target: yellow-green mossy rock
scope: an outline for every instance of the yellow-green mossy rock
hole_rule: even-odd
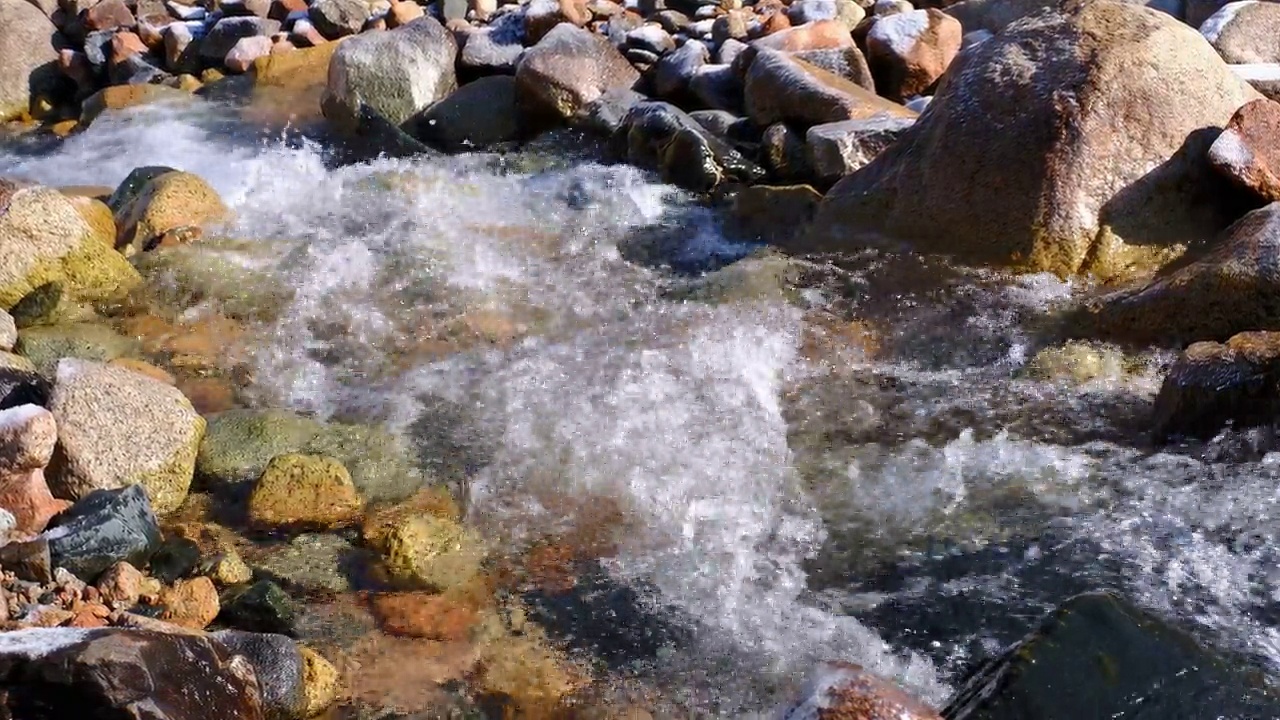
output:
[[[273,458],[258,481],[249,499],[248,508],[250,523],[260,527],[329,528],[353,523],[360,517],[364,506],[348,471],[340,462],[328,457],[290,453]]]
[[[117,231],[113,213],[106,203],[96,198],[80,195],[69,195],[69,199],[81,217],[91,229],[94,238],[107,247],[114,249],[116,240]]]
[[[224,238],[200,240],[199,245],[167,247],[132,256],[135,266],[144,278],[147,298],[162,306],[181,311],[201,303],[211,303],[225,316],[244,321],[272,322],[280,317],[294,296],[293,289],[278,282],[274,276],[254,267],[264,263],[272,251],[268,244]]]
[[[87,126],[106,110],[118,110],[150,104],[161,101],[191,101],[192,97],[189,92],[157,84],[128,84],[115,85],[104,88],[88,98],[83,102],[80,120],[81,126]]]
[[[318,715],[336,701],[339,689],[339,673],[333,665],[316,651],[304,646],[298,646],[303,662],[303,671],[304,717],[310,718]]]
[[[1069,380],[1076,383],[1082,383],[1101,378],[1119,378],[1132,369],[1120,349],[1088,342],[1070,341],[1063,344],[1045,348],[1036,353],[1024,370],[1026,377],[1042,380]]]
[[[105,362],[134,355],[140,347],[136,341],[121,335],[108,326],[95,323],[65,323],[26,328],[19,331],[16,352],[29,360],[39,372],[52,378],[60,359],[73,358]]]
[[[52,491],[60,497],[78,499],[96,489],[114,489],[140,483],[146,490],[155,511],[161,514],[175,510],[185,498],[191,484],[197,451],[205,429],[205,422],[178,389],[125,368],[79,359],[63,359],[58,365],[49,407],[58,423],[58,443],[48,480]]]
[[[53,281],[62,281],[65,292],[74,300],[101,302],[121,299],[140,283],[141,277],[122,255],[97,240],[93,230],[66,196],[54,189],[0,180],[0,309],[8,309],[37,287]]]
[[[440,591],[465,583],[478,574],[484,553],[479,537],[459,523],[436,516],[427,515],[402,518],[382,535],[379,550],[383,553],[385,565],[392,579],[402,584]]]
[[[117,247],[131,246],[137,250],[148,249],[148,245],[166,232],[180,228],[195,228],[214,223],[227,217],[228,209],[218,194],[204,179],[192,173],[173,171],[151,179],[125,204],[117,211],[115,217],[118,230]]]

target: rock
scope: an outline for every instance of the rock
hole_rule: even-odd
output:
[[[122,0],[103,0],[85,11],[83,18],[84,27],[89,31],[113,30],[117,28],[133,28],[137,21],[127,4]]]
[[[712,40],[718,44],[730,40],[745,41],[751,34],[753,29],[752,24],[756,18],[752,12],[744,10],[734,10],[716,18],[712,26]]]
[[[866,118],[881,114],[899,117],[914,117],[913,113],[899,105],[882,99],[854,83],[778,51],[760,50],[752,62],[746,76],[744,91],[747,114],[757,125],[764,127],[779,122],[789,122],[805,128],[811,125]]]
[[[678,102],[685,97],[689,89],[689,84],[695,73],[710,60],[710,52],[704,44],[696,40],[690,40],[679,48],[663,56],[654,67],[652,74],[653,88],[658,97]]]
[[[18,328],[23,329],[42,324],[51,324],[54,320],[54,315],[62,300],[63,294],[63,282],[53,281],[35,288],[16,303],[8,310]]]
[[[160,540],[160,532],[149,501],[141,487],[132,486],[121,490],[101,490],[90,493],[52,520],[50,527],[44,534],[54,566],[65,568],[86,582],[92,582],[103,572],[119,561],[128,562],[136,567],[144,566]]]
[[[43,406],[47,403],[51,389],[49,383],[26,359],[16,355],[8,356],[0,352],[0,410],[31,404]],[[12,361],[15,359],[27,364],[25,365]]]
[[[298,610],[293,600],[273,582],[263,580],[246,586],[228,589],[223,595],[221,601],[222,610],[218,621],[239,630],[294,636]]]
[[[255,36],[240,39],[225,58],[224,65],[232,73],[246,73],[259,58],[264,58],[271,54],[273,46],[272,38],[265,36]]]
[[[142,572],[127,562],[122,561],[112,565],[97,579],[96,586],[103,601],[116,609],[127,609],[136,605],[140,598],[145,577]]]
[[[514,74],[517,65],[525,50],[524,45],[525,38],[523,21],[517,13],[508,13],[494,19],[489,26],[467,33],[460,42],[458,69],[474,74]]]
[[[779,720],[822,720],[826,718],[850,718],[854,720],[942,720],[942,716],[919,700],[909,695],[889,681],[873,674],[860,666],[842,662],[824,662],[814,671],[798,694],[798,699],[779,714]]]
[[[93,302],[120,300],[141,281],[138,274],[121,255],[95,241],[92,231],[68,198],[54,189],[35,186],[22,186],[0,179],[0,255],[0,309],[8,309],[37,287],[53,281],[61,282],[66,293],[74,300]]]
[[[780,186],[756,185],[740,191],[734,199],[731,220],[732,226],[737,232],[758,241],[781,245],[803,229],[812,219],[822,196],[809,185]]]
[[[583,27],[593,18],[585,0],[531,0],[525,6],[525,33],[530,44],[535,44],[560,23],[567,23],[577,27]]]
[[[479,571],[484,552],[478,537],[456,522],[436,516],[428,515],[406,518],[395,524],[377,538],[374,548],[383,554],[386,567],[392,579],[401,584],[439,591],[463,584],[475,576]]]
[[[157,547],[150,559],[150,574],[161,582],[171,584],[192,574],[199,565],[201,553],[200,549],[194,541],[185,537],[169,537]]]
[[[370,5],[364,0],[314,0],[308,12],[308,19],[315,28],[328,39],[335,39],[360,33],[371,16]]]
[[[1117,291],[1088,303],[1073,319],[1077,333],[1132,343],[1154,343],[1183,346],[1199,340],[1225,341],[1233,335],[1250,330],[1280,330],[1280,313],[1265,300],[1280,287],[1280,203],[1274,203],[1245,216],[1215,240],[1209,250],[1193,262],[1167,268],[1141,287]]]
[[[1048,720],[1088,717],[1121,717],[1132,712],[1134,699],[1140,697],[1144,714],[1174,720],[1208,717],[1269,717],[1280,711],[1280,704],[1245,663],[1210,652],[1184,632],[1110,594],[1099,592],[1072,597],[1043,621],[1040,628],[1002,654],[978,667],[961,685],[941,714],[948,720],[990,720],[1033,717]]]
[[[266,18],[270,16],[273,4],[272,0],[221,0],[217,6],[225,16],[251,16]],[[284,22],[285,18],[272,18]]]
[[[382,630],[389,634],[439,641],[459,641],[466,640],[479,621],[479,614],[474,608],[445,596],[422,592],[405,592],[401,593],[384,593],[373,596],[371,606]]]
[[[118,247],[131,247],[136,250],[150,250],[165,233],[181,228],[209,226],[225,218],[229,211],[216,191],[198,175],[179,171],[160,174],[147,180],[114,214],[119,231],[117,242]]]
[[[230,52],[241,39],[256,36],[270,36],[280,31],[281,23],[274,20],[255,17],[224,17],[215,23],[199,43],[199,55],[207,62],[213,64],[221,64]]]
[[[694,191],[708,192],[726,180],[749,182],[763,178],[765,171],[743,157],[733,148],[704,130],[699,124],[678,108],[665,102],[649,101],[637,104],[627,115],[611,142],[612,153],[638,166],[660,170],[665,181]]]
[[[114,213],[118,212],[127,204],[140,195],[150,181],[165,174],[178,171],[173,168],[166,166],[142,166],[134,168],[110,195],[106,201],[109,209]]]
[[[697,101],[708,108],[721,110],[737,114],[742,112],[743,102],[743,84],[741,78],[730,65],[708,64],[698,68],[689,81],[688,89]]]
[[[1270,63],[1266,64],[1234,65],[1228,66],[1237,77],[1246,82],[1265,97],[1274,101],[1280,101],[1280,63]]]
[[[215,556],[209,563],[205,572],[215,583],[225,587],[244,584],[250,582],[253,576],[252,571],[236,551],[230,548]]]
[[[926,10],[915,10],[879,19],[871,28],[867,36],[867,59],[876,81],[877,88],[888,98],[900,102],[929,90],[945,71],[960,49],[963,32],[960,22],[936,9],[930,8]]]
[[[343,43],[334,54],[330,63],[328,81],[322,104],[323,114],[343,132],[352,132],[359,125],[361,106],[367,106],[394,125],[399,126],[435,102],[444,98],[458,87],[454,65],[457,54],[457,45],[452,35],[434,19],[425,17],[391,31],[365,34]]]
[[[777,123],[766,128],[761,140],[761,161],[771,173],[771,177],[782,182],[800,182],[812,175],[804,135],[790,128],[785,123]]]
[[[104,362],[135,353],[137,349],[137,343],[120,335],[106,326],[92,323],[73,323],[71,324],[30,327],[20,330],[17,351],[30,360],[38,371],[49,377],[54,376],[59,362],[67,357]]]
[[[608,41],[587,30],[564,24],[554,28],[536,45],[525,52],[516,69],[517,93],[521,106],[534,115],[544,115],[561,119],[571,118],[584,106],[610,90],[633,88],[640,75]]]
[[[66,509],[70,503],[52,497],[46,482],[43,470],[52,456],[57,434],[56,424],[51,414],[43,408],[35,405],[23,405],[0,411],[0,505],[10,516],[11,528],[26,536],[35,535],[44,530],[50,518]]]
[[[41,94],[48,93],[58,77],[56,64],[58,55],[51,41],[57,30],[44,13],[24,0],[0,0],[0,123],[20,117],[32,108],[32,89]]]
[[[267,528],[287,527],[320,529],[349,524],[357,520],[364,506],[347,470],[333,458],[295,454],[274,457],[263,472],[249,499],[248,512],[250,522],[257,526]]]
[[[26,542],[10,542],[0,547],[0,566],[20,580],[42,584],[46,584],[52,581],[53,564],[48,540],[42,536]]]
[[[200,576],[194,578],[176,581],[173,586],[162,591],[159,604],[165,608],[162,619],[180,626],[195,629],[203,629],[219,615],[218,593],[211,580],[206,577]]]
[[[205,303],[217,307],[226,317],[247,322],[275,322],[293,297],[293,290],[274,281],[271,275],[252,268],[251,264],[261,248],[261,244],[231,239],[220,240],[204,238],[198,247],[163,247],[133,257],[138,270],[147,277],[147,296],[157,306],[178,309]]]
[[[748,121],[733,114],[722,110],[697,110],[689,113],[689,116],[710,133],[715,136],[724,139],[734,139],[750,133],[742,129],[750,125]]]
[[[90,228],[95,238],[105,246],[114,248],[116,235],[116,228],[113,214],[109,207],[103,201],[96,198],[68,195],[70,200],[82,218]]]
[[[575,123],[601,136],[609,137],[620,127],[628,112],[636,105],[647,100],[645,96],[630,89],[610,90],[583,107],[575,119]]]
[[[178,389],[126,369],[78,359],[66,359],[59,362],[50,408],[58,422],[60,460],[50,483],[62,497],[79,498],[96,489],[111,489],[137,484],[143,485],[158,513],[164,514],[177,508],[186,496],[206,423]]]
[[[626,33],[626,43],[628,47],[644,50],[660,56],[675,49],[676,45],[675,40],[661,26],[654,24],[647,24]]]
[[[410,134],[430,145],[449,151],[485,148],[519,139],[521,131],[516,104],[516,83],[513,77],[500,75],[480,78],[463,86],[443,100],[434,104],[411,122]]]
[[[1065,14],[1047,13],[1024,20],[958,56],[923,119],[865,168],[839,182],[828,195],[803,249],[850,247],[873,238],[910,242],[921,251],[951,253],[967,261],[998,264],[1029,272],[1050,271],[1062,276],[1091,272],[1101,278],[1118,278],[1158,266],[1178,254],[1187,242],[1203,239],[1227,222],[1232,212],[1220,183],[1205,161],[1206,149],[1237,107],[1257,95],[1231,75],[1199,35],[1160,12],[1103,0]],[[1149,128],[1116,134],[1113,118],[1131,115],[1162,118]],[[1081,33],[1097,40],[1086,52],[1080,44]]]
[[[178,89],[156,84],[143,83],[140,84],[116,85],[102,89],[84,101],[81,112],[80,123],[87,126],[108,110],[118,110],[161,103],[189,103],[192,99],[190,93]]]
[[[1053,381],[1068,380],[1078,385],[1100,378],[1105,379],[1121,378],[1128,370],[1125,357],[1118,349],[1097,343],[1069,341],[1058,345],[1046,347],[1036,353],[1023,369],[1025,376],[1039,380]]]
[[[337,669],[317,652],[303,646],[299,648],[304,664],[303,680],[304,696],[304,709],[302,717],[307,718],[316,717],[336,701],[339,690],[339,675]]]
[[[855,47],[848,48],[815,50],[792,53],[792,57],[810,64],[854,83],[874,93],[876,89],[874,80],[866,60],[861,51]]]
[[[304,685],[304,661],[298,647],[292,639],[283,635],[226,630],[213,633],[209,636],[234,654],[242,656],[248,660],[256,675],[267,720],[304,720],[310,716],[305,714],[307,701]]]
[[[136,720],[189,720],[206,716],[210,708],[217,708],[220,717],[242,720],[265,720],[256,679],[248,662],[236,658],[211,639],[187,635],[172,635],[144,630],[53,628],[22,630],[7,634],[0,655],[0,681],[8,690],[0,704],[0,712],[13,717],[116,717]]]
[[[1227,63],[1238,64],[1280,63],[1280,6],[1274,3],[1245,0],[1226,4],[1205,21],[1200,27],[1200,31]]]
[[[321,592],[342,593],[352,590],[352,583],[346,574],[358,552],[353,545],[340,537],[329,534],[304,534],[295,538],[286,546],[275,550],[256,566],[257,570],[286,587],[309,593]]]
[[[878,116],[870,118],[817,125],[810,128],[806,135],[806,143],[812,168],[818,181],[827,186],[865,166],[895,141],[914,124],[915,119],[900,117]]]
[[[751,45],[757,49],[789,52],[795,52],[824,49],[843,49],[855,46],[848,27],[838,20],[824,20],[793,27],[766,36],[754,41]]]
[[[1248,103],[1241,107],[1209,149],[1209,161],[1215,169],[1241,186],[1248,189],[1269,203],[1280,199],[1280,179],[1272,168],[1280,168],[1280,154],[1275,147],[1276,140],[1280,140],[1280,105],[1268,99],[1260,99]]]
[[[1280,332],[1243,332],[1232,337],[1225,343],[1205,341],[1192,344],[1178,358],[1165,378],[1154,405],[1153,422],[1155,436],[1160,442],[1175,436],[1191,436],[1208,439],[1229,424],[1238,427],[1268,425],[1274,421],[1280,406]]]

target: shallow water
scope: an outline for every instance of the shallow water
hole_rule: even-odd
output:
[[[817,659],[848,659],[893,677],[936,704],[969,666],[1025,633],[1042,613],[1074,592],[1108,586],[1195,630],[1206,642],[1244,652],[1272,674],[1280,669],[1280,585],[1275,544],[1280,458],[1269,433],[1239,433],[1202,446],[1156,450],[1146,438],[1146,416],[1168,354],[1153,354],[1088,382],[1030,380],[1021,374],[1051,313],[1087,290],[1043,277],[1013,278],[877,251],[792,263],[751,257],[703,279],[689,269],[714,269],[757,249],[725,236],[716,211],[632,168],[602,165],[561,145],[515,157],[484,155],[377,162],[335,168],[315,141],[262,133],[207,111],[155,108],[107,116],[57,148],[0,151],[0,172],[58,185],[115,185],[136,165],[169,165],[203,175],[238,214],[227,234],[254,242],[227,255],[297,290],[277,320],[255,327],[249,346],[253,401],[334,418],[377,421],[411,439],[427,469],[467,498],[468,520],[511,549],[592,521],[592,508],[615,508],[601,581],[632,589],[654,618],[685,629],[619,652],[612,673],[636,677],[672,704],[723,717],[767,712]],[[659,257],[682,272],[634,260]],[[617,631],[606,642],[626,645],[635,638]]]

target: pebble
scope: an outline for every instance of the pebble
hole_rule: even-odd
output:
[[[220,610],[218,593],[210,578],[200,576],[194,578],[178,581],[160,593],[160,603],[165,609],[162,619],[184,627],[195,629],[203,629],[218,616]]]

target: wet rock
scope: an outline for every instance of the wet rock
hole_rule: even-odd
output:
[[[192,173],[175,171],[156,175],[140,185],[127,202],[123,203],[115,213],[116,224],[119,229],[117,245],[121,247],[131,247],[136,250],[150,250],[165,233],[181,228],[208,226],[226,217],[228,209],[216,191],[202,178]]]
[[[96,302],[121,299],[141,281],[137,273],[120,254],[96,241],[92,231],[68,198],[54,189],[37,186],[23,186],[0,179],[0,308],[8,309],[37,287],[53,281],[62,282],[65,292],[76,300]]]
[[[141,595],[145,577],[142,572],[129,563],[121,561],[114,564],[104,571],[97,581],[96,586],[103,601],[115,609],[128,609],[137,604]]]
[[[202,572],[212,579],[217,584],[227,587],[249,583],[253,577],[253,572],[234,548],[228,548],[209,559],[202,568]]]
[[[166,588],[161,592],[159,604],[165,609],[161,619],[190,629],[203,629],[219,615],[219,600],[218,593],[211,580],[206,577],[200,576],[191,579],[179,580],[173,583],[172,587]]]
[[[126,369],[79,359],[60,360],[50,408],[58,422],[59,458],[51,476],[51,485],[62,497],[79,498],[94,490],[117,488],[137,484],[145,489],[158,513],[167,513],[177,508],[185,498],[192,479],[196,456],[206,425],[178,389]]]
[[[1245,216],[1216,239],[1210,249],[1195,261],[1167,269],[1142,286],[1117,291],[1087,304],[1074,319],[1079,333],[1127,342],[1184,345],[1201,340],[1225,341],[1233,335],[1250,330],[1280,330],[1280,312],[1266,300],[1279,290],[1280,274],[1277,270],[1280,254],[1280,203],[1274,203]]]
[[[1068,380],[1078,384],[1101,378],[1120,378],[1127,370],[1125,357],[1118,349],[1095,343],[1076,341],[1069,341],[1062,344],[1045,348],[1037,352],[1024,368],[1025,376],[1040,380]]]
[[[65,358],[77,358],[86,360],[105,361],[132,354],[137,351],[137,344],[102,325],[87,323],[42,326],[23,329],[19,333],[18,352],[32,362],[36,369],[44,375],[52,377],[60,361]]]
[[[809,185],[778,186],[758,185],[742,189],[735,198],[731,215],[732,225],[737,232],[759,241],[782,245],[795,235],[803,230],[812,219],[822,196]]]
[[[1200,26],[1200,32],[1213,46],[1226,62],[1234,64],[1269,63],[1280,63],[1280,5],[1252,0],[1245,0],[1241,2],[1230,2],[1217,11]]]
[[[194,541],[184,537],[174,537],[165,540],[156,549],[150,560],[150,574],[162,583],[173,583],[192,574],[200,562],[200,549]]]
[[[621,125],[626,116],[634,106],[647,100],[646,96],[629,89],[607,91],[598,98],[584,106],[575,119],[576,124],[604,137],[611,136]]]
[[[304,662],[298,647],[292,639],[283,635],[226,630],[212,633],[210,637],[228,649],[231,653],[245,657],[253,668],[258,681],[263,706],[267,720],[305,720],[307,711],[304,683]]]
[[[335,667],[318,653],[304,646],[299,648],[303,661],[304,710],[301,717],[308,718],[315,717],[334,703],[339,692],[339,674]]]
[[[475,608],[447,596],[422,592],[386,593],[374,596],[371,601],[372,610],[383,631],[389,634],[440,641],[457,641],[466,640],[479,620],[479,614]]]
[[[531,0],[525,7],[525,32],[529,44],[536,44],[554,28],[563,22],[578,27],[583,27],[593,18],[585,0]]]
[[[458,62],[458,70],[478,74],[487,74],[491,73],[514,74],[518,61],[523,56],[525,38],[523,21],[517,13],[508,13],[494,19],[489,26],[465,34],[460,42],[461,46]]]
[[[900,105],[882,99],[852,82],[780,52],[762,49],[752,61],[745,80],[745,102],[748,115],[757,125],[766,126],[779,122],[789,122],[801,127],[886,114],[897,117],[911,117],[915,115]]]
[[[816,178],[822,183],[829,185],[865,166],[895,141],[914,124],[915,119],[884,116],[817,125],[810,128],[805,137],[810,159]]]
[[[565,23],[553,29],[536,45],[525,52],[516,69],[517,93],[521,106],[532,115],[564,119],[571,118],[584,106],[610,90],[633,88],[640,75],[631,65],[607,40],[586,30]]]
[[[765,167],[771,172],[771,177],[783,182],[800,182],[806,179],[812,174],[803,132],[798,132],[783,123],[777,123],[768,127],[762,136],[760,158]]]
[[[1207,717],[1268,717],[1280,710],[1280,703],[1237,661],[1216,655],[1187,634],[1107,593],[1089,593],[1070,599],[1044,621],[1039,629],[998,657],[983,664],[964,681],[941,714],[948,720],[998,720],[1033,717],[1048,720],[1088,717],[1118,717],[1133,713],[1135,698],[1141,698],[1142,715],[1179,720]]]
[[[142,83],[115,85],[103,89],[86,99],[82,105],[80,123],[86,127],[104,112],[108,110],[118,110],[165,102],[191,102],[191,96],[188,92],[149,82]]]
[[[348,472],[342,464],[332,458],[297,454],[278,455],[270,461],[249,498],[248,511],[250,522],[259,527],[327,528],[356,522],[363,508],[363,502],[359,496]]]
[[[855,47],[836,49],[824,49],[798,52],[791,55],[796,59],[801,60],[854,83],[872,92],[876,90],[875,83],[869,66],[861,50]]]
[[[824,662],[812,673],[806,684],[798,694],[798,699],[779,714],[779,720],[824,720],[828,718],[850,718],[854,720],[941,720],[941,716],[934,710],[888,681],[857,665],[841,662]]]
[[[352,583],[347,573],[352,570],[352,560],[358,552],[355,546],[338,536],[327,534],[303,534],[291,540],[288,545],[275,549],[264,559],[254,566],[259,572],[289,588],[295,588],[304,592],[317,592],[343,593],[352,589]]]
[[[659,170],[666,181],[691,190],[708,192],[724,181],[733,180],[748,182],[762,178],[765,172],[728,145],[709,133],[685,113],[674,106],[664,102],[651,101],[638,104],[632,109],[611,141],[614,154],[636,165]]]
[[[399,126],[435,102],[457,89],[455,62],[458,50],[453,35],[431,17],[425,17],[391,31],[364,34],[343,43],[334,54],[330,64],[328,82],[322,104],[323,114],[343,132],[352,132],[359,126],[361,106],[366,106],[394,125]]]
[[[825,200],[805,248],[849,248],[877,237],[910,242],[920,250],[950,253],[968,260],[1067,275],[1090,272],[1105,279],[1123,277],[1165,263],[1188,243],[1202,239],[1230,221],[1229,201],[1204,159],[1209,144],[1237,108],[1257,94],[1234,78],[1198,34],[1164,14],[1132,5],[1098,1],[1064,13],[1047,12],[1025,20],[959,55],[922,120],[866,167],[837,184]],[[1118,133],[1111,119],[1132,113],[1162,121]],[[1083,33],[1093,39],[1087,54],[1079,43]]]
[[[729,65],[707,64],[698,68],[690,79],[688,89],[697,101],[708,108],[741,114],[743,106],[743,83],[738,73]]]
[[[58,55],[51,41],[56,31],[49,18],[36,7],[24,0],[0,0],[0,122],[14,119],[29,111],[32,104],[32,88],[41,93],[49,91],[57,79],[56,63]]]
[[[270,37],[262,36],[248,37],[239,40],[225,58],[224,64],[231,73],[244,73],[253,67],[255,61],[260,58],[264,58],[271,54],[274,44]]]
[[[442,590],[467,582],[478,573],[484,550],[478,537],[458,523],[438,516],[424,515],[403,518],[391,525],[384,533],[371,537],[366,532],[366,542],[383,555],[384,563],[392,579],[404,585],[421,587],[425,589]]]
[[[199,56],[207,62],[220,65],[239,41],[244,38],[258,36],[270,36],[280,31],[281,25],[278,21],[255,17],[225,17],[214,24],[199,43]]]
[[[1225,343],[1197,342],[1187,348],[1169,370],[1154,404],[1153,418],[1154,432],[1159,441],[1178,435],[1209,438],[1228,425],[1243,427],[1271,424],[1280,412],[1280,332],[1243,332],[1232,337]]]
[[[308,18],[314,27],[329,40],[360,33],[371,16],[370,5],[364,0],[317,0],[312,3],[308,12]]]
[[[131,28],[137,23],[132,11],[123,0],[103,0],[85,11],[83,18],[84,27],[89,31],[113,30],[120,27]]]
[[[55,321],[53,316],[63,299],[63,286],[62,282],[52,281],[35,288],[10,308],[9,312],[17,328],[21,329],[43,324],[50,324]],[[113,239],[110,244],[115,244]],[[16,345],[17,336],[14,340]]]
[[[1280,200],[1280,179],[1273,168],[1280,169],[1280,155],[1275,146],[1280,137],[1280,105],[1268,99],[1259,99],[1246,104],[1237,111],[1226,128],[1209,148],[1209,160],[1215,169],[1241,186],[1249,189],[1268,202]]]
[[[647,24],[626,33],[626,43],[628,47],[645,50],[660,56],[675,49],[676,45],[675,40],[661,26],[653,24]]]
[[[101,490],[90,493],[52,520],[50,527],[42,537],[48,541],[52,562],[57,567],[63,567],[87,582],[92,582],[103,572],[119,561],[128,562],[136,567],[144,566],[161,539],[157,522],[146,494],[139,485],[118,490]]]
[[[731,11],[716,18],[712,26],[712,40],[717,44],[730,40],[745,41],[752,33],[752,27],[755,17],[751,11],[738,9]]]
[[[962,30],[960,22],[936,9],[930,8],[926,10],[915,10],[880,19],[871,27],[866,39],[868,63],[876,80],[876,87],[888,98],[901,102],[913,96],[923,94],[940,78],[961,48]]]
[[[388,27],[391,29],[405,25],[425,15],[425,11],[421,5],[409,0],[401,0],[392,4],[388,17]]]
[[[134,257],[137,268],[148,280],[146,288],[148,297],[160,307],[187,308],[200,304],[208,304],[217,308],[226,316],[235,320],[270,323],[277,320],[293,296],[293,290],[274,281],[271,275],[247,267],[261,250],[261,244],[244,241],[203,239],[198,247],[161,247]]]
[[[20,580],[43,584],[52,582],[53,564],[48,540],[44,537],[39,537],[33,540],[25,542],[10,542],[0,547],[0,566]]]
[[[654,67],[652,74],[653,88],[658,97],[678,102],[684,97],[688,91],[690,81],[696,72],[710,60],[710,53],[705,44],[691,39],[678,49],[663,56]]]
[[[443,100],[434,104],[411,122],[410,133],[428,144],[450,151],[484,148],[518,139],[522,133],[516,103],[516,91],[515,78],[508,76],[492,76],[478,79],[463,86]]]
[[[51,413],[37,405],[24,405],[0,411],[0,506],[11,515],[12,528],[25,535],[34,535],[43,531],[50,518],[68,507],[69,502],[53,498],[45,481],[43,470],[51,458],[57,436],[56,424]]]
[[[250,585],[228,589],[221,597],[221,612],[217,621],[235,629],[252,632],[271,633],[294,636],[298,612],[295,602],[275,583],[263,580]]]

